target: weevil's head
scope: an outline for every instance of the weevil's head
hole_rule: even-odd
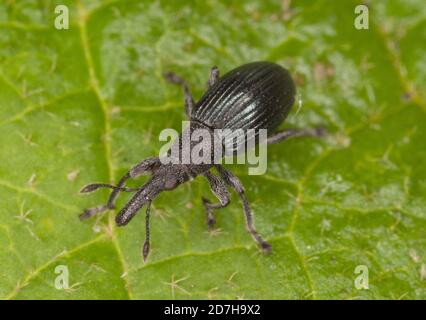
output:
[[[173,190],[183,183],[188,181],[188,176],[185,171],[183,166],[178,164],[164,164],[159,167],[153,174],[151,181],[152,187],[161,191],[169,191]]]
[[[144,206],[150,204],[161,192],[173,190],[181,184],[187,181],[188,179],[184,169],[180,165],[176,165],[162,164],[153,170],[149,170],[152,172],[152,177],[140,188],[116,217],[116,221],[117,225],[122,226],[127,224],[137,212],[140,209]]]

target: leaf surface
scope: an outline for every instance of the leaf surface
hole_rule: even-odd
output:
[[[2,1],[0,9],[0,297],[11,299],[152,299],[188,298],[195,299],[332,299],[371,299],[426,298],[425,221],[426,195],[426,58],[425,7],[422,1],[391,1],[370,3],[369,30],[356,30],[354,24],[356,3],[349,1],[297,1],[288,8],[280,1],[93,1]],[[297,139],[268,147],[268,173],[262,176],[247,176],[247,166],[237,165],[230,167],[242,179],[256,216],[256,228],[273,244],[273,254],[262,256],[245,230],[243,211],[234,193],[231,205],[216,213],[219,231],[207,233],[201,195],[214,199],[202,177],[171,192],[162,194],[154,203],[152,222],[152,250],[148,264],[141,261],[141,247],[144,237],[144,215],[139,213],[125,229],[114,226],[114,211],[83,223],[76,216],[85,208],[106,202],[107,190],[84,196],[77,194],[82,185],[94,182],[116,182],[130,167],[146,157],[157,155],[162,144],[157,136],[164,127],[180,130],[184,116],[182,91],[164,81],[161,73],[172,70],[186,78],[196,98],[203,94],[210,67],[217,64],[223,73],[242,63],[265,59],[285,65],[294,75],[302,108],[295,107],[284,126],[293,127],[325,126],[330,132],[328,139]],[[54,29],[56,4],[69,6],[70,30]],[[356,266],[367,265],[369,272],[369,290],[359,290],[354,286]],[[69,289],[55,289],[56,267],[62,265],[69,269]],[[122,196],[118,206],[124,205],[129,196]],[[141,178],[130,185],[140,185],[147,178]]]

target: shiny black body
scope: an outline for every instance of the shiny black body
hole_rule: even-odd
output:
[[[269,62],[253,62],[234,69],[223,76],[213,86],[209,88],[196,105],[189,118],[195,120],[215,129],[227,128],[232,129],[268,129],[272,134],[288,115],[295,100],[295,87],[289,72],[277,64]]]
[[[286,117],[290,111],[295,99],[295,87],[289,72],[278,64],[267,62],[253,62],[239,67],[232,70],[217,80],[214,85],[210,86],[206,92],[192,108],[188,116],[191,123],[187,129],[190,136],[194,130],[202,128],[211,130],[210,135],[212,140],[214,135],[213,129],[230,129],[230,131],[224,131],[223,140],[230,138],[230,133],[237,137],[235,133],[237,129],[243,129],[244,134],[248,128],[256,131],[254,138],[258,142],[258,129],[267,129],[269,135],[273,134]],[[180,170],[180,183],[185,182],[211,169],[214,163],[213,158],[215,153],[220,151],[212,147],[210,161],[206,164],[174,166],[174,171]],[[222,155],[235,155],[246,148],[246,135],[241,139],[234,139],[241,144],[235,143],[227,154],[223,145]],[[195,141],[191,141],[191,148],[199,143]],[[175,143],[181,143],[182,134]],[[179,144],[179,149],[183,148]]]

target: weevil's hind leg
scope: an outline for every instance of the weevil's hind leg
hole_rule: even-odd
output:
[[[281,131],[277,132],[271,136],[267,138],[267,143],[270,144],[275,144],[293,137],[321,137],[325,135],[326,131],[324,127],[316,127],[318,128],[296,129],[288,129]]]
[[[209,200],[203,197],[202,200],[207,213],[207,217],[206,221],[209,229],[212,230],[216,222],[213,214],[213,210],[223,208],[227,206],[230,202],[230,196],[226,186],[224,182],[219,178],[213,175],[211,172],[207,171],[204,175],[208,181],[212,191],[220,202],[216,204],[212,204]]]
[[[218,68],[217,66],[213,66],[210,71],[209,79],[208,80],[207,87],[210,88],[215,84],[216,84],[219,78],[220,73]]]
[[[180,85],[182,87],[184,94],[185,110],[186,114],[190,119],[193,108],[195,104],[193,97],[189,90],[189,88],[186,82],[181,77],[176,74],[172,72],[167,72],[163,74],[163,75],[166,80],[171,83]]]
[[[220,165],[215,165],[222,178],[228,185],[234,188],[240,198],[242,202],[246,220],[246,226],[248,231],[264,252],[271,252],[272,247],[267,241],[262,238],[256,230],[254,225],[253,216],[249,203],[245,195],[245,191],[243,186],[240,180],[231,172]]]

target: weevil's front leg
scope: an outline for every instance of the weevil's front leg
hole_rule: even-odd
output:
[[[207,88],[211,88],[214,84],[216,84],[219,78],[219,74],[220,74],[219,70],[217,66],[213,66],[210,71],[210,73],[207,85],[209,87]]]
[[[288,129],[281,131],[277,132],[271,136],[267,138],[267,143],[270,144],[275,144],[293,137],[321,137],[325,135],[326,131],[324,127],[316,127],[318,128],[296,129]]]
[[[129,172],[130,177],[133,178],[140,176],[149,172],[153,172],[158,169],[161,165],[161,160],[157,157],[152,157],[144,160],[138,164],[133,167]]]
[[[120,192],[124,191],[129,192],[134,192],[140,189],[136,188],[125,188],[123,187],[128,179],[133,178],[150,171],[154,171],[160,164],[160,161],[158,157],[150,158],[144,160],[135,166],[127,173],[121,178],[117,186],[112,186],[108,184],[91,184],[84,187],[81,191],[83,193],[93,192],[99,188],[114,188],[108,200],[107,204],[91,208],[86,209],[83,213],[79,215],[80,219],[83,220],[87,219],[97,214],[105,211],[110,209],[114,209],[116,200]]]
[[[182,88],[184,92],[185,110],[186,114],[190,119],[193,108],[195,104],[193,97],[189,90],[187,83],[179,76],[172,72],[167,72],[162,76],[169,82],[175,84],[181,85]]]
[[[83,213],[79,215],[80,220],[84,220],[104,211],[115,208],[115,202],[117,197],[125,183],[130,177],[129,172],[122,177],[117,185],[112,192],[108,200],[107,204],[91,208],[85,209]],[[91,192],[103,186],[100,184],[93,184],[87,186],[83,188],[81,192],[85,193],[86,192]]]
[[[230,196],[226,186],[224,182],[219,178],[213,175],[211,172],[207,171],[204,175],[208,181],[212,191],[219,200],[220,202],[216,204],[212,204],[209,200],[203,197],[202,200],[207,213],[207,224],[209,229],[213,229],[216,221],[213,215],[213,210],[223,208],[229,204],[230,200]]]
[[[261,249],[265,252],[271,251],[271,245],[259,235],[254,226],[253,215],[248,201],[245,195],[245,191],[243,186],[240,180],[230,171],[226,169],[220,165],[215,165],[222,178],[229,186],[233,187],[239,196],[242,202],[244,210],[246,221],[246,226],[248,231],[256,242],[260,245]]]

